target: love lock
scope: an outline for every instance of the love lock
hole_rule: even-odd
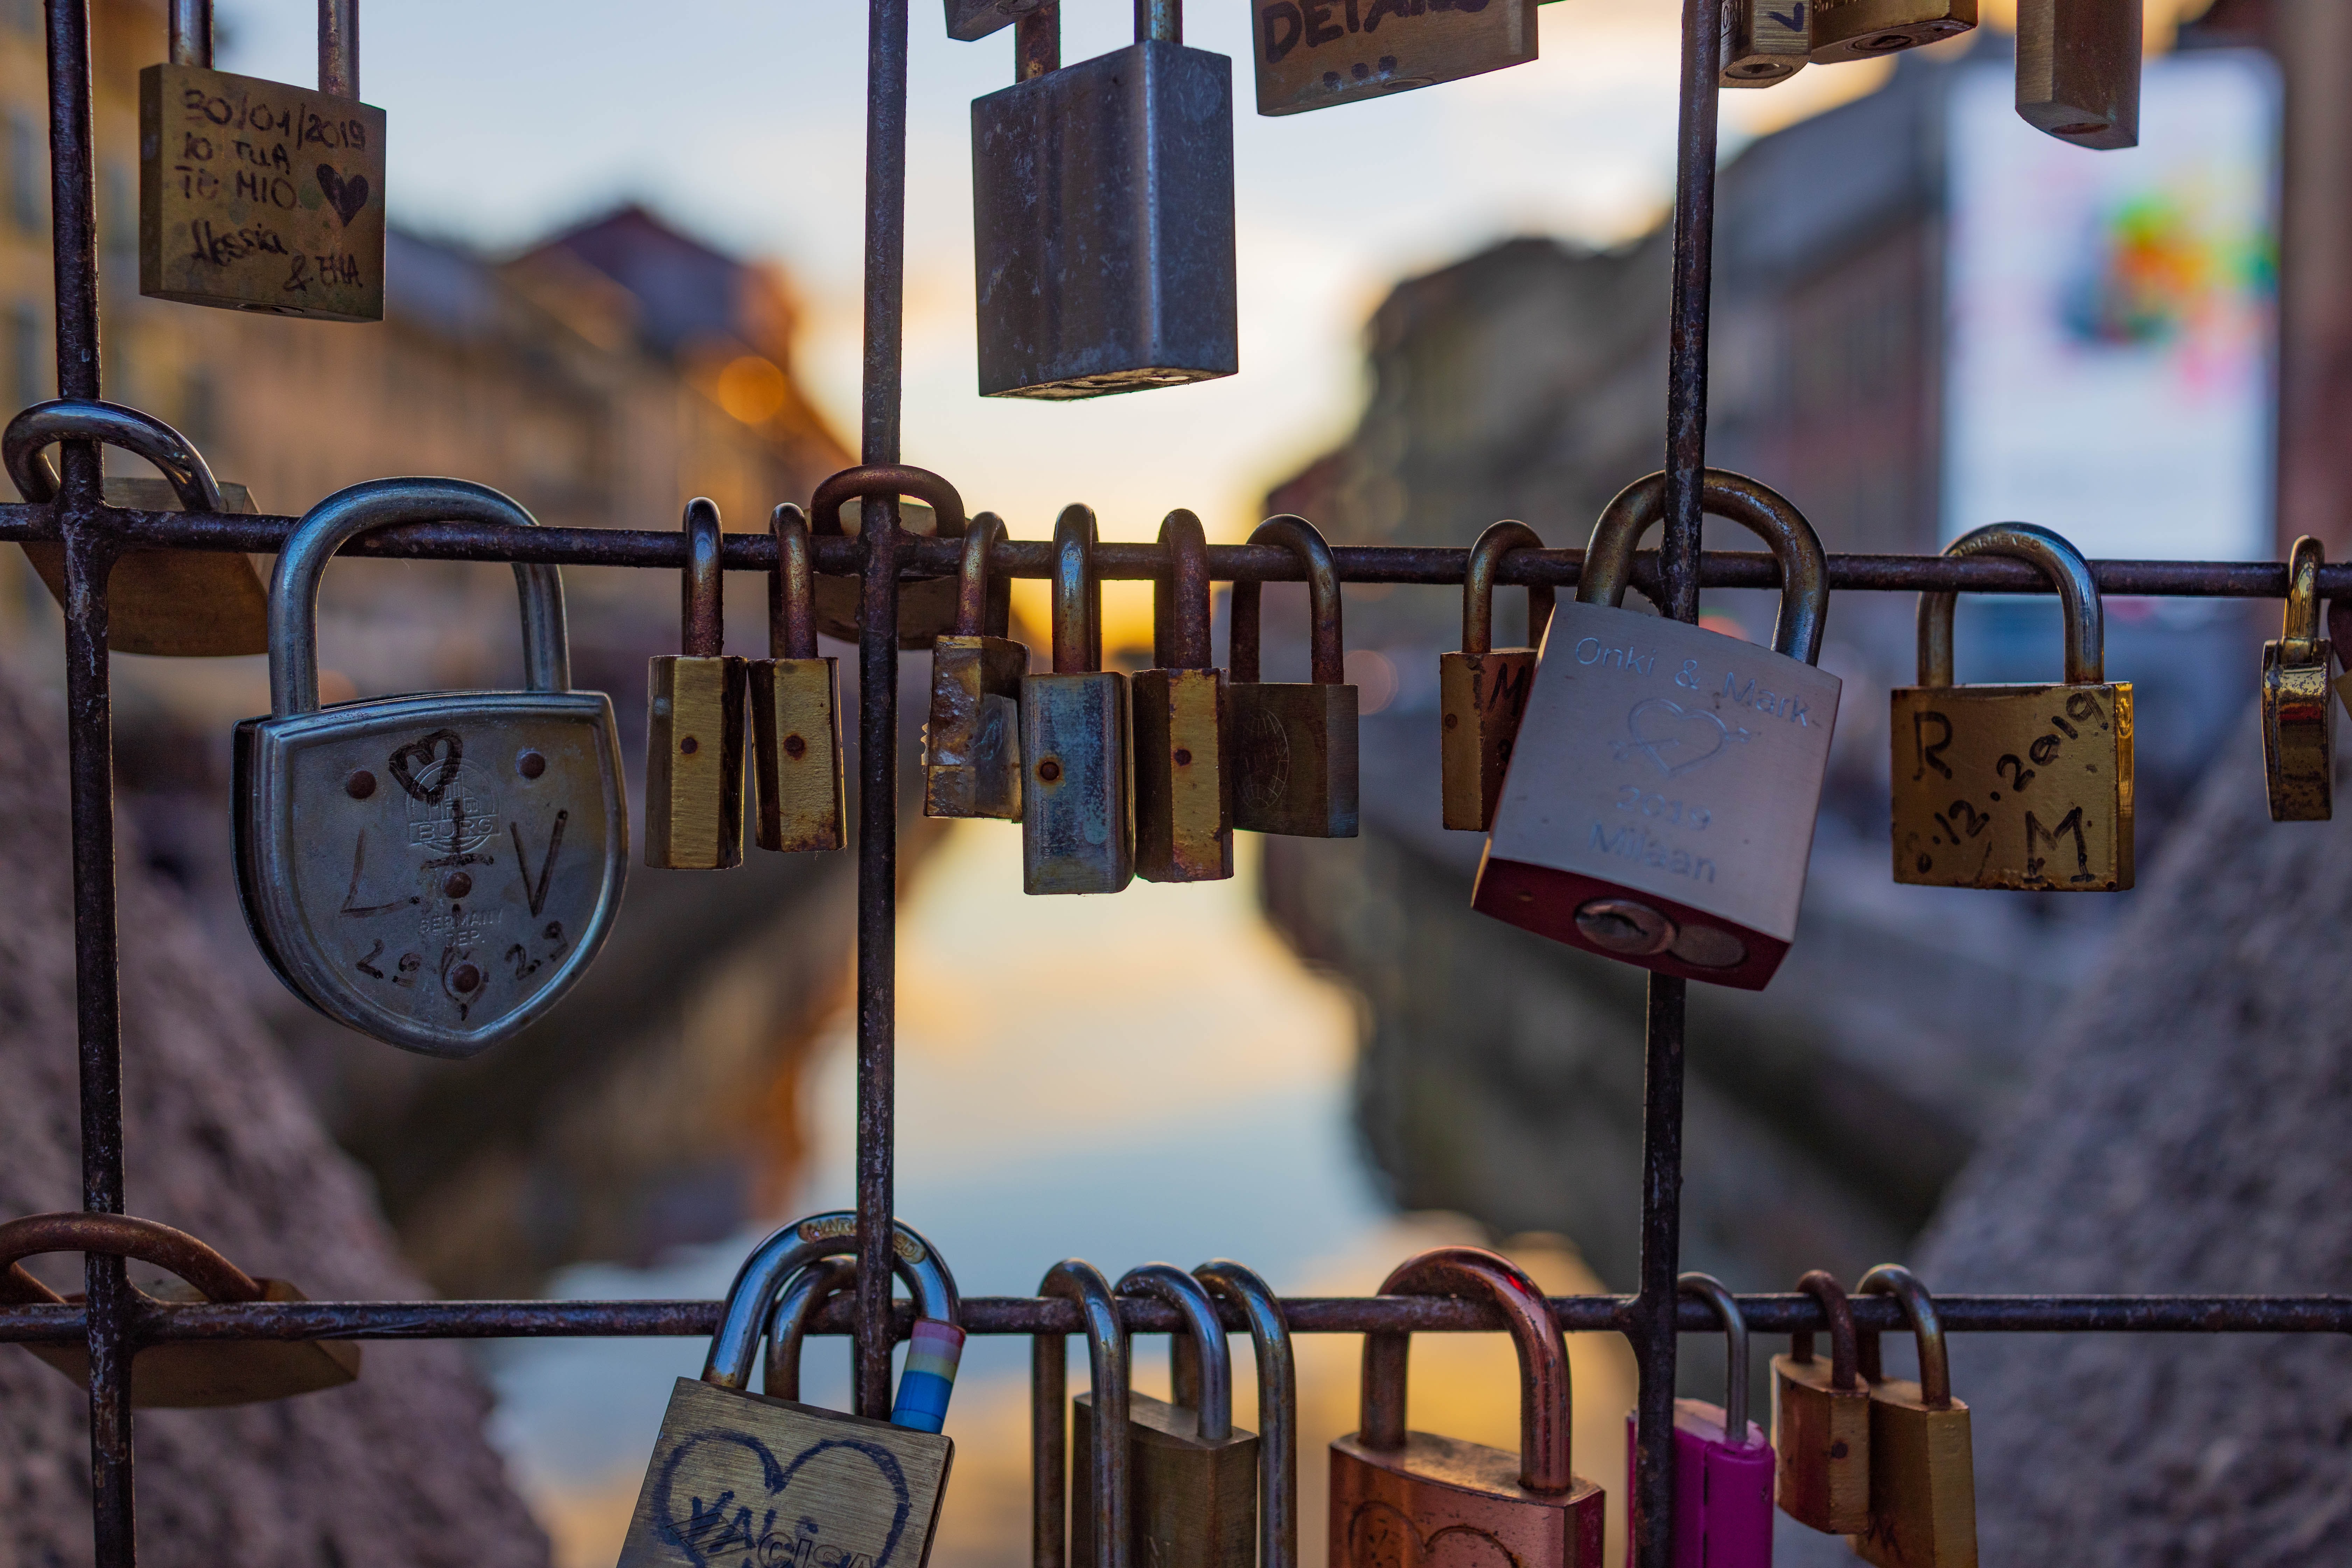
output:
[[[318,579],[338,547],[370,529],[428,520],[534,527],[522,507],[491,489],[454,479],[402,479],[355,485],[320,502],[290,531],[272,581],[269,649],[273,714],[240,723],[236,735],[233,814],[241,901],[255,940],[283,983],[327,1016],[403,1048],[441,1057],[467,1058],[521,1030],[553,1006],[595,956],[619,904],[627,855],[625,805],[614,714],[604,693],[571,691],[562,583],[553,565],[518,563],[528,691],[427,693],[320,708],[315,635]]]

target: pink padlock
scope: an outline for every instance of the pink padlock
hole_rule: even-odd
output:
[[[1675,1401],[1675,1521],[1673,1562],[1675,1568],[1769,1568],[1772,1559],[1774,1453],[1760,1427],[1748,1420],[1748,1365],[1746,1326],[1731,1291],[1712,1276],[1695,1272],[1679,1276],[1679,1290],[1710,1302],[1726,1327],[1729,1384],[1724,1406],[1685,1398]],[[1635,1416],[1628,1413],[1628,1500],[1639,1496],[1633,1486],[1637,1436]],[[1628,1531],[1627,1568],[1633,1568],[1633,1531]]]

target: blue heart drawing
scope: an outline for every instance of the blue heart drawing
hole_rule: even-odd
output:
[[[682,1552],[694,1568],[769,1568],[772,1564],[799,1564],[801,1568],[824,1568],[803,1550],[798,1537],[816,1535],[820,1522],[807,1516],[792,1521],[782,1535],[778,1535],[779,1501],[803,1467],[833,1450],[865,1457],[895,1499],[895,1513],[882,1549],[871,1558],[871,1568],[889,1568],[911,1511],[909,1487],[896,1456],[880,1444],[851,1438],[825,1438],[813,1444],[782,1465],[766,1445],[746,1432],[711,1427],[677,1442],[663,1461],[651,1508],[658,1537]],[[710,1500],[689,1497],[683,1519],[675,1506],[674,1481],[686,1457],[706,1444],[728,1444],[745,1449],[759,1464],[765,1497],[740,1503],[732,1488]]]

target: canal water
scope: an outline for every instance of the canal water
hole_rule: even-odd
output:
[[[1349,1116],[1360,999],[1299,963],[1259,914],[1250,843],[1234,880],[1176,888],[1139,882],[1116,898],[1029,898],[1021,893],[1020,830],[1009,825],[957,822],[901,900],[898,1055],[898,1211],[941,1248],[966,1295],[1029,1294],[1057,1259],[1087,1258],[1114,1279],[1136,1263],[1231,1257],[1254,1266],[1284,1293],[1370,1293],[1395,1262],[1427,1245],[1490,1239],[1460,1215],[1395,1214],[1360,1153]],[[604,1568],[614,1559],[673,1378],[699,1371],[702,1342],[665,1340],[513,1342],[490,1347],[498,1439],[568,1568]],[[1027,1341],[975,1337],[969,1344],[946,1430],[958,1445],[932,1562],[940,1568],[1013,1568],[1028,1560]],[[1517,1373],[1502,1335],[1436,1335],[1415,1342],[1410,1394],[1412,1426],[1508,1447],[1518,1440]],[[851,1205],[854,1145],[852,1022],[846,1007],[814,1044],[788,1091],[803,1120],[804,1155],[772,1220]],[[1359,1337],[1299,1338],[1302,1563],[1324,1560],[1324,1447],[1357,1423]],[[1631,1356],[1614,1335],[1572,1336],[1578,1470],[1611,1490],[1611,1561],[1622,1551],[1622,1421],[1633,1390]],[[550,1288],[559,1297],[719,1296],[762,1229],[635,1268],[594,1264],[568,1268]],[[1598,1289],[1571,1247],[1559,1237],[1522,1237],[1501,1243],[1554,1293]],[[846,1342],[812,1340],[803,1395],[835,1408],[847,1402]],[[1136,1386],[1166,1396],[1165,1339],[1137,1342]],[[1236,1421],[1256,1429],[1248,1340],[1235,1337]],[[1073,1336],[1071,1388],[1085,1387],[1084,1345]]]

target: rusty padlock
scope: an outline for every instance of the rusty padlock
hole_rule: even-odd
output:
[[[1761,89],[1787,80],[1808,63],[1811,53],[1811,33],[1807,10],[1816,0],[1725,0],[1717,85],[1726,88]]]
[[[1792,1333],[1789,1353],[1773,1359],[1772,1421],[1777,1455],[1776,1500],[1780,1510],[1811,1529],[1832,1534],[1854,1534],[1867,1530],[1870,1522],[1870,1391],[1859,1375],[1857,1332],[1844,1290],[1832,1274],[1813,1269],[1798,1280],[1798,1290],[1818,1298],[1828,1319],[1832,1354],[1827,1364],[1815,1358],[1811,1332]]]
[[[1310,683],[1271,683],[1260,679],[1261,586],[1255,579],[1234,583],[1229,605],[1231,666],[1228,738],[1233,753],[1233,826],[1240,830],[1315,837],[1352,837],[1358,836],[1358,689],[1346,682],[1341,591],[1333,557],[1320,533],[1302,518],[1286,515],[1266,520],[1252,533],[1248,543],[1279,545],[1299,558],[1306,570],[1311,615]]]
[[[744,741],[748,678],[745,659],[724,654],[720,520],[715,502],[698,497],[686,509],[683,524],[688,560],[682,576],[682,654],[650,658],[646,776],[646,864],[651,868],[717,870],[740,866],[742,854]]]
[[[815,538],[841,537],[844,533],[841,513],[844,503],[852,500],[915,498],[928,506],[933,537],[962,538],[966,525],[962,501],[952,485],[935,472],[909,467],[865,465],[836,472],[820,484],[807,510]],[[924,648],[955,626],[958,594],[955,579],[929,578],[899,583],[898,641],[904,652]],[[860,576],[820,574],[815,580],[814,596],[817,627],[824,634],[854,645],[860,640],[863,585]],[[902,530],[920,537],[919,519],[902,516]]]
[[[2305,535],[2295,541],[2289,561],[2289,589],[2284,605],[2281,638],[2264,643],[2263,671],[2263,746],[2269,809],[2273,821],[2325,821],[2332,817],[2334,702],[2330,691],[2335,645],[2323,632],[2316,578],[2325,554],[2319,540]]]
[[[1052,674],[1025,676],[1020,703],[1024,891],[1033,894],[1118,893],[1133,876],[1129,691],[1125,675],[1101,669],[1099,586],[1091,564],[1097,521],[1089,508],[1066,507],[1055,526]]]
[[[974,517],[964,538],[955,626],[932,645],[932,690],[924,737],[925,815],[933,817],[983,817],[1018,822],[1023,815],[1019,706],[1022,684],[1029,667],[1029,649],[1009,638],[1009,580],[988,576],[988,552],[1007,536],[1003,520],[991,511]]]
[[[845,842],[844,780],[836,658],[818,656],[812,600],[813,578],[808,524],[799,507],[786,503],[772,510],[771,525],[779,557],[770,579],[770,657],[747,662],[747,680],[752,722],[757,840],[761,848],[783,853],[839,849]]]
[[[1727,1353],[1727,1394],[1722,1405],[1694,1399],[1675,1399],[1671,1436],[1675,1474],[1673,1568],[1770,1568],[1772,1555],[1774,1450],[1760,1429],[1748,1419],[1748,1345],[1745,1321],[1729,1289],[1709,1275],[1693,1272],[1679,1276],[1678,1294],[1695,1296],[1713,1306],[1726,1331]],[[1638,1413],[1629,1410],[1626,1420],[1628,1497],[1637,1499]],[[1627,1568],[1634,1568],[1633,1531],[1629,1530]]]
[[[1916,1332],[1920,1375],[1916,1382],[1886,1378],[1880,1366],[1878,1333],[1867,1330],[1859,1335],[1860,1373],[1870,1387],[1871,1440],[1871,1521],[1868,1531],[1851,1537],[1856,1555],[1880,1568],[1975,1568],[1978,1559],[1969,1407],[1952,1396],[1946,1346],[1932,1300],[1917,1279],[1898,1265],[1880,1265],[1863,1277],[1858,1293],[1895,1296]]]
[[[2143,42],[2142,0],[2019,0],[2016,16],[2016,110],[2022,120],[2055,138],[2100,151],[2137,146]]]
[[[1129,1415],[1129,1350],[1113,1288],[1098,1268],[1076,1258],[1055,1264],[1040,1281],[1038,1295],[1072,1300],[1079,1309],[1089,1352],[1090,1440],[1083,1493],[1071,1496],[1068,1456],[1066,1334],[1039,1332],[1032,1336],[1032,1402],[1033,1563],[1051,1565],[1073,1561],[1067,1548],[1073,1523],[1088,1536],[1086,1551],[1092,1568],[1130,1568],[1132,1489]]]
[[[1811,0],[1810,59],[1815,64],[1832,64],[1873,58],[1940,41],[1972,29],[1978,22],[1979,0]]]
[[[1493,599],[1496,575],[1505,556],[1514,550],[1544,548],[1538,534],[1524,523],[1509,520],[1488,526],[1472,548],[1465,574],[1462,650],[1440,655],[1442,826],[1454,830],[1486,832],[1500,794],[1531,685],[1544,634],[1555,606],[1555,592],[1549,584],[1528,586],[1528,646],[1500,649],[1493,648]]]
[[[1212,605],[1205,534],[1196,515],[1180,509],[1164,519],[1159,540],[1169,554],[1168,574],[1154,584],[1155,666],[1132,680],[1136,872],[1154,883],[1229,879],[1234,874],[1232,777],[1225,750],[1228,689],[1226,673],[1213,667],[1211,647]]]

